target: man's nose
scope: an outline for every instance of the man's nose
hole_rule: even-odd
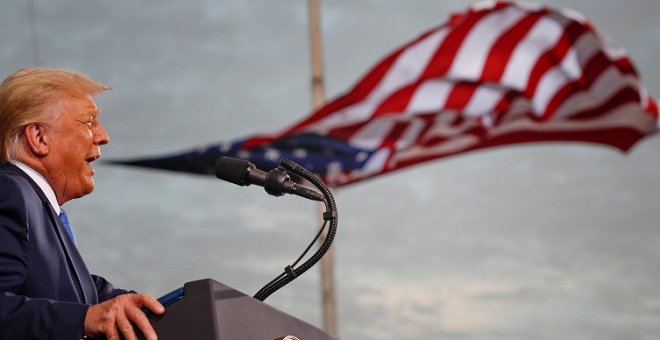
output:
[[[103,126],[99,121],[98,123],[95,130],[95,143],[99,145],[104,145],[109,143],[110,139],[109,135]]]

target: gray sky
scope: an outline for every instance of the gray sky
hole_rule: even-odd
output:
[[[506,147],[430,162],[337,191],[340,220],[335,246],[340,334],[346,339],[653,339],[660,333],[660,289],[657,265],[660,261],[660,208],[660,137],[651,135],[626,155],[605,147],[581,144],[547,144]],[[33,0],[33,16],[26,1],[4,0],[0,14],[0,77],[31,65],[73,68],[114,86],[113,90],[96,98],[112,142],[102,150],[104,158],[126,158],[175,152],[198,145],[278,130],[310,113],[310,75],[306,1],[224,0],[159,1]],[[191,280],[210,277],[252,295],[299,255],[318,227],[315,205],[294,197],[272,198],[256,187],[241,188],[210,178],[97,164],[97,190],[89,197],[66,204],[81,250],[92,272],[104,275],[118,286],[149,292],[157,297]],[[451,12],[465,9],[471,1],[321,0],[327,93],[330,98],[350,88],[380,57],[426,30],[445,21]],[[651,93],[660,95],[658,1],[544,1],[574,9],[586,15],[602,33],[627,50]],[[315,268],[265,301],[312,324],[321,324],[318,273]]]

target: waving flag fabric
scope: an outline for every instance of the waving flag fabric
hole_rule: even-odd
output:
[[[330,185],[341,186],[426,161],[479,149],[518,143],[557,141],[570,141],[599,143],[626,151],[641,138],[658,129],[658,104],[644,88],[626,53],[603,38],[582,15],[568,10],[547,8],[536,5],[504,2],[485,2],[474,5],[465,12],[452,15],[446,23],[423,34],[385,57],[348,92],[331,101],[301,121],[278,133],[255,136],[234,142],[211,145],[203,149],[171,156],[131,161],[126,164],[200,173],[214,173],[215,160],[222,155],[248,159],[264,170],[274,168],[280,158],[289,158],[319,175]]]

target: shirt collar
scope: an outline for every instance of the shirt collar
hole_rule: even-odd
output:
[[[35,170],[29,166],[23,163],[19,162],[15,162],[14,164],[28,175],[39,187],[43,192],[47,198],[50,204],[59,216],[61,209],[57,201],[55,193],[52,187],[45,178],[39,173]]]

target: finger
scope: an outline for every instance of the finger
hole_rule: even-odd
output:
[[[156,314],[160,315],[160,314],[164,313],[165,309],[163,305],[156,299],[152,296],[147,294],[140,294],[138,295],[140,300],[139,305],[148,308],[148,309]]]
[[[153,327],[146,316],[142,311],[142,310],[134,306],[127,307],[127,312],[130,317],[130,321],[134,323],[143,334],[145,338],[150,340],[158,338]]]
[[[120,340],[118,332],[115,326],[113,325],[112,324],[106,331],[106,336],[107,340]]]
[[[116,317],[115,322],[117,327],[126,340],[137,340],[133,327],[124,311],[121,311]]]

